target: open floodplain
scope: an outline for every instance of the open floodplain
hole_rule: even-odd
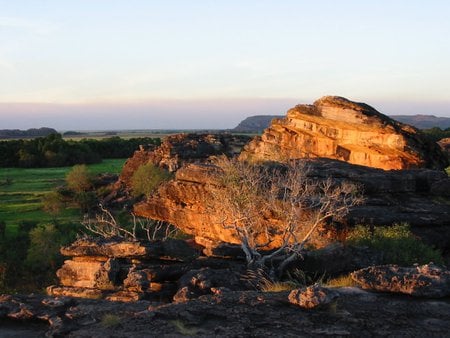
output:
[[[60,167],[58,168],[0,168],[0,221],[6,223],[8,233],[14,232],[20,222],[37,222],[41,223],[50,222],[54,217],[42,210],[42,197],[64,183],[65,177],[72,167]],[[101,163],[89,165],[88,168],[92,174],[109,173],[120,173],[123,165],[126,159],[105,159]],[[58,221],[76,221],[81,218],[80,209],[73,207],[69,207],[64,210],[58,216]]]

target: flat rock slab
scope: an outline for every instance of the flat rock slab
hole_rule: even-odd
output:
[[[8,310],[17,312],[20,303],[32,313],[40,314],[42,319],[45,312],[50,320],[41,319],[44,323],[49,322],[48,330],[49,334],[71,337],[157,337],[165,336],[176,337],[188,336],[211,337],[322,337],[326,335],[359,337],[376,336],[400,336],[417,337],[421,336],[448,337],[450,305],[450,299],[431,300],[399,295],[370,293],[356,288],[335,289],[340,296],[335,307],[320,309],[303,309],[288,302],[288,292],[272,293],[264,293],[252,291],[240,292],[220,292],[183,303],[160,305],[146,301],[139,301],[132,303],[111,302],[103,300],[83,300],[59,301],[50,306],[49,297],[35,296],[12,296],[0,298],[0,319],[8,319]],[[37,320],[36,315],[29,320]]]

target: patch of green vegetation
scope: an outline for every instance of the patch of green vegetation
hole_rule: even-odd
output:
[[[53,216],[43,211],[42,197],[47,194],[57,187],[64,184],[66,175],[73,167],[59,167],[57,168],[0,168],[0,182],[4,182],[8,181],[8,184],[0,185],[0,221],[4,221],[7,225],[7,232],[14,234],[18,225],[22,221],[35,221],[39,223],[47,223],[53,221]],[[89,171],[94,174],[107,173],[119,173],[127,159],[107,159],[101,163],[88,165]],[[58,217],[59,222],[78,221],[80,218],[80,210],[74,207],[63,208]]]
[[[104,314],[101,320],[101,325],[107,328],[114,327],[120,324],[120,317],[114,314]]]
[[[364,226],[360,225],[351,231],[347,239],[349,244],[357,246],[366,246],[375,250],[383,254],[383,264],[411,265],[415,263],[424,264],[431,262],[438,264],[443,264],[443,259],[441,253],[437,250],[424,243],[411,232],[409,224],[396,224],[392,226],[374,227]]]

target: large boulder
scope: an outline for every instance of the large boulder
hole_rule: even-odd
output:
[[[442,169],[448,165],[448,161],[435,143],[428,141],[416,128],[395,121],[366,104],[353,102],[342,97],[326,96],[318,100],[312,105],[298,105],[288,111],[285,118],[273,120],[270,127],[266,129],[262,136],[254,138],[244,149],[241,155],[241,159],[270,161],[288,159],[322,157],[334,159],[356,164],[388,170],[395,169],[427,168]]]
[[[357,282],[363,289],[385,292],[402,293],[420,297],[427,297],[436,298],[445,297],[450,295],[450,271],[430,263],[426,265],[411,267],[400,267],[396,265],[373,266],[356,271],[351,274],[353,280]]]

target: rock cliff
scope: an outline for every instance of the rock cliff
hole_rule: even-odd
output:
[[[312,105],[298,105],[288,111],[285,118],[273,120],[270,126],[261,137],[256,137],[246,146],[241,154],[241,159],[254,160],[280,160],[287,159],[324,157],[361,165],[389,170],[396,169],[428,168],[443,169],[448,165],[447,159],[443,155],[438,146],[428,141],[413,127],[397,122],[382,114],[366,104],[353,102],[341,97],[331,96],[325,96],[318,100]]]
[[[408,222],[417,234],[442,248],[450,247],[450,212],[447,189],[440,189],[450,184],[450,179],[444,172],[426,169],[415,170],[389,171],[361,166],[330,159],[305,159],[310,169],[309,176],[318,179],[325,179],[329,177],[338,180],[346,180],[362,186],[367,201],[363,205],[354,207],[348,217],[348,223],[372,223],[376,225],[391,225],[396,222]],[[222,221],[227,213],[220,204],[207,208],[204,202],[214,185],[210,180],[208,173],[218,169],[211,165],[190,164],[176,171],[175,179],[160,187],[157,193],[146,201],[135,205],[134,212],[141,216],[166,221],[175,225],[184,231],[195,236],[198,242],[206,246],[213,246],[219,242],[239,243],[233,230],[223,228]],[[335,239],[335,234],[324,231],[312,239],[319,247]],[[281,240],[274,232],[272,245],[276,247]],[[278,221],[265,219],[261,221],[269,221],[276,225]]]

